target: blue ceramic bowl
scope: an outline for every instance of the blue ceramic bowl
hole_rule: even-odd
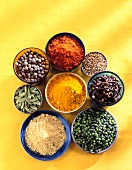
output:
[[[48,161],[53,160],[59,157],[63,154],[65,153],[69,146],[71,141],[71,136],[70,127],[68,123],[61,115],[56,112],[55,112],[48,110],[41,110],[39,111],[38,111],[30,115],[24,122],[22,126],[20,136],[22,145],[26,152],[31,156],[36,159],[43,161]],[[46,156],[44,155],[39,154],[34,152],[30,150],[26,144],[25,139],[25,131],[30,121],[41,114],[48,114],[54,116],[55,116],[59,119],[60,119],[65,128],[66,134],[66,139],[63,145],[55,154]]]
[[[124,94],[124,84],[120,77],[115,73],[110,71],[104,71],[97,73],[92,76],[89,81],[87,87],[88,93],[90,97],[93,102],[93,104],[94,104],[100,107],[110,106],[115,104],[119,102],[122,98]],[[120,94],[120,98],[115,102],[112,102],[108,104],[109,103],[101,103],[96,100],[96,99],[97,98],[93,99],[91,93],[90,95],[91,86],[93,82],[93,81],[102,76],[105,76],[103,75],[113,76],[117,79],[115,80],[118,80],[119,85],[122,86],[122,87],[119,94]]]

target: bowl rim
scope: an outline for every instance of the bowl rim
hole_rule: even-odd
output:
[[[122,98],[124,94],[125,89],[124,84],[121,78],[115,73],[111,71],[101,71],[103,72],[99,72],[95,74],[91,77],[90,78],[88,82],[87,87],[88,94],[90,98],[96,105],[100,107],[111,106],[119,102]],[[89,92],[90,88],[90,85],[94,78],[99,75],[103,74],[104,75],[108,73],[111,74],[119,79],[119,80],[122,85],[122,93],[120,98],[118,98],[120,99],[116,101],[116,102],[108,104],[101,104],[92,98]]]
[[[48,58],[45,52],[42,50],[36,47],[28,47],[26,48],[25,48],[18,52],[15,57],[13,61],[13,69],[15,74],[18,78],[19,79],[23,82],[27,83],[28,84],[32,84],[41,82],[48,74],[50,69],[50,63]],[[42,54],[43,52],[46,57],[49,63],[49,67],[48,71],[44,77],[39,80],[35,81],[26,81],[20,77],[19,77],[15,68],[16,67],[14,67],[16,62],[15,61],[17,57],[17,55],[18,57],[20,53],[26,50],[31,50],[32,49],[37,50],[42,52]]]
[[[58,73],[52,76],[48,82],[45,88],[45,97],[47,102],[51,108],[60,113],[70,113],[74,112],[78,110],[83,106],[86,101],[87,97],[87,87],[86,83],[82,78],[82,77],[75,73],[67,72],[61,72],[63,73]],[[51,105],[48,99],[47,94],[47,90],[48,86],[51,81],[52,80],[56,77],[62,74],[67,74],[72,75],[79,78],[83,83],[84,85],[86,90],[86,94],[84,102],[79,106],[80,107],[76,109],[71,111],[62,111],[57,109],[53,106]]]
[[[13,100],[14,104],[18,111],[20,111],[22,113],[29,114],[33,114],[34,112],[29,113],[30,112],[24,112],[18,109],[15,103],[15,97],[17,90],[18,90],[23,87],[28,86],[36,88],[39,92],[41,101],[40,100],[40,105],[36,111],[35,112],[38,111],[42,105],[43,101],[43,96],[41,90],[35,86],[30,84],[26,84],[19,86],[15,91],[13,98]]]
[[[50,62],[50,58],[47,53],[48,49],[48,45],[52,42],[51,41],[59,36],[62,36],[67,35],[71,37],[75,37],[73,38],[76,39],[78,41],[82,48],[84,52],[84,56],[83,56],[82,60],[78,66],[74,67],[73,68],[68,70],[69,71],[63,70],[61,70],[56,67],[55,66],[51,64],[51,61],[50,64],[54,69],[59,71],[63,73],[64,72],[70,72],[74,70],[80,66],[85,56],[85,48],[84,44],[80,38],[76,35],[72,33],[68,32],[62,32],[58,33],[54,35],[50,38],[46,44],[45,49],[45,53],[47,56]]]
[[[60,157],[60,156],[64,154],[69,147],[69,146],[71,142],[71,133],[70,126],[67,121],[63,116],[56,112],[51,110],[41,110],[37,111],[27,117],[23,123],[21,127],[20,134],[20,140],[23,147],[26,152],[32,157],[38,160],[44,161],[48,161],[53,160]],[[46,156],[44,155],[40,155],[41,157],[36,153],[30,150],[26,144],[25,139],[25,131],[30,121],[36,117],[40,116],[42,114],[47,114],[57,117],[60,121],[61,119],[61,121],[65,128],[66,135],[66,139],[64,143],[55,154]],[[63,151],[62,152],[59,150],[63,149]]]
[[[115,118],[110,112],[103,108],[99,107],[88,107],[90,108],[86,108],[79,112],[75,117],[72,123],[71,128],[71,134],[73,142],[75,143],[77,147],[78,147],[82,150],[88,153],[93,154],[99,154],[105,152],[111,148],[115,143],[117,139],[118,135],[118,126],[117,122]],[[94,110],[98,109],[96,110],[102,110],[106,112],[110,115],[111,115],[114,120],[116,124],[116,136],[112,144],[107,148],[101,151],[97,152],[91,152],[93,153],[90,152],[85,150],[77,144],[73,134],[73,126],[77,117],[85,111],[87,110],[91,110],[89,109],[96,109]]]
[[[106,66],[105,70],[102,70],[105,71],[106,71],[106,70],[108,66],[108,61],[106,57],[107,56],[102,53],[103,52],[97,51],[92,51],[88,52],[85,56],[83,61],[82,60],[82,64],[81,69],[84,74],[90,77],[92,77],[94,74],[91,75],[90,74],[86,74],[84,71],[83,62],[85,60],[85,58],[90,58],[88,57],[90,56],[87,57],[87,55],[89,55],[91,53],[100,53],[106,61]],[[99,72],[103,72],[101,71],[100,71],[96,73],[95,74],[99,73]]]

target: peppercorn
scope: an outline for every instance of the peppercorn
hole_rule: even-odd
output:
[[[17,75],[21,80],[26,82],[29,83],[36,82],[42,80],[47,74],[49,70],[49,62],[45,54],[41,52],[40,54],[38,49],[33,50],[27,49],[26,50],[25,48],[24,53],[20,52],[18,60],[15,59],[14,66],[14,70]]]

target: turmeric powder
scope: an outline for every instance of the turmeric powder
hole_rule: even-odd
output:
[[[84,82],[75,74],[69,73],[63,73],[56,75],[50,80],[48,85],[47,88],[47,99],[50,104],[56,109],[60,111],[67,112],[73,111],[80,107],[84,102],[86,98],[86,86]]]

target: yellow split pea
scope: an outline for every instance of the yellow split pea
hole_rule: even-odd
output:
[[[81,78],[80,78],[74,74],[68,73],[63,73],[55,76],[50,80],[48,85],[47,88],[47,98],[49,103],[56,109],[60,111],[69,112],[69,111],[73,111],[79,108],[84,102],[86,98],[86,86]]]

